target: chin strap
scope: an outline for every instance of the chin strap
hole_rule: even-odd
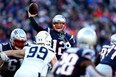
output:
[[[9,60],[9,58],[4,52],[0,52],[0,60],[2,60],[6,62],[10,61]]]

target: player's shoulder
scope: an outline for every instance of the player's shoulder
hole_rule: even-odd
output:
[[[23,48],[23,49],[33,47],[38,45],[31,44],[27,44],[29,45],[25,45]]]
[[[10,42],[4,42],[0,44],[4,45],[2,46],[10,45]]]
[[[92,49],[85,49],[82,51],[87,52],[96,52]]]
[[[82,53],[82,56],[89,55],[94,56],[95,55],[95,51],[92,49],[84,49]]]
[[[66,33],[64,33],[66,38],[71,42],[69,43],[73,42],[71,43],[75,43],[75,39],[73,35],[70,34],[65,32]]]
[[[37,45],[32,45],[35,46],[44,47],[45,48],[49,51],[55,53],[55,51],[53,50],[54,49],[49,46]]]
[[[57,53],[52,49],[54,48],[49,47],[48,49],[50,52]]]
[[[9,42],[4,42],[0,44],[1,47],[6,50],[8,49],[12,49],[12,44]]]
[[[102,48],[111,48],[111,45],[103,45]]]
[[[72,48],[68,48],[66,51],[66,52],[71,53],[76,53],[81,49],[76,47],[70,47]]]
[[[73,37],[74,39],[73,35],[70,34],[66,32],[63,34],[67,35],[65,36],[70,38]]]

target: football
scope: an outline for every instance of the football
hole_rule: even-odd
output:
[[[38,7],[37,3],[32,3],[29,5],[29,9],[28,9],[30,14],[37,14],[38,12]]]

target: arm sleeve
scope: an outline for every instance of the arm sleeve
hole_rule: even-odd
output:
[[[94,77],[105,77],[107,76],[103,75],[96,70],[92,65],[89,65],[86,69],[86,73],[90,74],[89,75],[89,76]]]
[[[29,17],[29,21],[30,19],[31,24],[35,31],[36,30],[38,32],[44,30],[45,30],[45,29],[38,25],[34,19],[33,17]]]
[[[55,70],[56,71],[59,64],[59,61],[57,61],[53,67],[51,71],[54,75],[55,74]]]
[[[2,48],[2,44],[0,44],[0,52],[3,51]]]

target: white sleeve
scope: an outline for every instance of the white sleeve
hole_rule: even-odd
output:
[[[0,55],[0,59],[6,62],[10,61],[9,60],[9,57],[3,52],[1,52]]]
[[[90,77],[107,77],[101,74],[91,65],[89,65],[86,69],[86,73],[89,74]]]
[[[54,72],[58,66],[59,65],[59,61],[57,61],[55,65],[53,67],[51,71],[53,74]]]
[[[50,61],[54,58],[55,54],[54,52],[49,51],[49,56],[48,54],[49,58],[48,60]]]
[[[2,44],[0,44],[0,52],[3,51],[2,48]]]

